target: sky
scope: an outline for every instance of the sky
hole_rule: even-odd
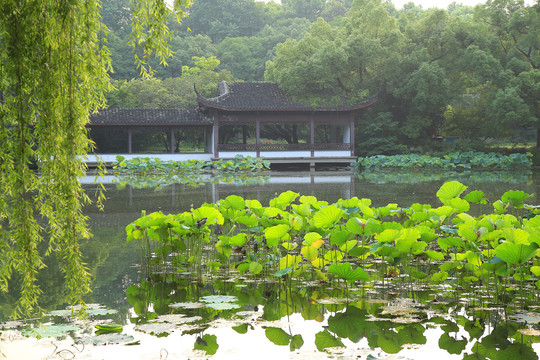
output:
[[[400,9],[405,4],[411,1],[416,4],[421,6],[425,9],[435,7],[446,9],[448,5],[455,1],[459,4],[461,4],[469,6],[473,6],[481,3],[485,3],[485,0],[392,0],[392,1],[396,8]],[[535,0],[526,0],[525,3],[529,5],[533,4]],[[268,2],[269,0],[257,0],[262,1]],[[275,2],[279,2],[279,0],[272,0]]]

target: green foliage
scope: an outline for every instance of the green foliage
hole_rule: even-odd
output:
[[[269,162],[261,158],[257,158],[237,156],[231,160],[222,159],[214,161],[201,161],[197,160],[175,161],[164,161],[158,158],[136,157],[129,160],[117,155],[117,160],[113,167],[117,171],[121,173],[142,173],[146,175],[150,174],[183,173],[190,173],[197,172],[202,173],[206,172],[210,173],[215,171],[220,172],[242,172],[263,171],[269,169]]]
[[[154,241],[152,261],[156,265],[170,262],[178,270],[201,274],[203,265],[210,272],[228,266],[234,267],[239,273],[255,277],[273,276],[291,281],[295,279],[342,279],[349,283],[380,281],[381,277],[407,276],[402,281],[420,282],[456,286],[455,280],[475,286],[480,281],[494,282],[504,287],[511,281],[519,281],[520,292],[537,279],[529,274],[537,275],[540,238],[540,210],[523,202],[531,195],[515,190],[508,191],[498,200],[488,204],[483,193],[475,190],[469,191],[468,187],[454,180],[443,184],[436,193],[443,206],[436,207],[416,203],[403,209],[393,204],[377,208],[372,206],[369,199],[341,199],[331,205],[311,197],[299,197],[297,192],[286,191],[269,200],[268,207],[233,194],[215,204],[205,204],[199,208],[175,215],[153,213],[142,217],[126,227],[127,240]],[[401,346],[399,334],[389,334],[381,340],[388,351],[398,351]],[[269,330],[266,336],[282,345],[291,344],[291,337],[278,330]],[[201,243],[213,247],[216,251],[202,252]],[[474,203],[476,216],[468,214]]]
[[[398,155],[389,156],[379,155],[368,157],[360,157],[355,165],[356,168],[363,168],[367,170],[375,169],[394,168],[417,168],[440,169],[510,169],[529,168],[533,165],[530,154],[518,154],[505,155],[497,153],[464,152],[462,153],[450,153],[440,157],[416,154]]]
[[[46,229],[48,242],[46,254],[55,254],[61,263],[66,286],[66,301],[80,304],[89,290],[89,276],[79,245],[79,239],[88,239],[90,235],[82,207],[90,201],[83,191],[79,180],[85,173],[84,157],[92,146],[86,127],[90,113],[104,106],[105,93],[111,89],[107,73],[111,68],[110,53],[106,46],[106,31],[101,14],[101,0],[82,1],[76,0],[71,2],[49,1],[2,2],[0,14],[0,40],[3,45],[0,49],[0,213],[0,219],[5,227],[0,228],[2,263],[0,270],[0,285],[5,292],[12,276],[21,276],[21,295],[16,307],[17,315],[28,315],[37,308],[40,291],[36,284],[36,277],[44,264],[38,249]],[[132,43],[143,48],[137,59],[143,72],[151,71],[146,67],[148,55],[156,53],[162,63],[169,54],[167,16],[172,14],[179,18],[183,17],[191,0],[178,0],[171,7],[163,0],[132,1],[134,7]],[[39,224],[36,219],[37,215],[44,221]],[[119,16],[125,19],[126,15],[121,10]]]

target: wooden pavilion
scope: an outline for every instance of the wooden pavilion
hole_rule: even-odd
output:
[[[204,98],[197,93],[198,109],[104,109],[90,116],[90,134],[97,144],[96,153],[106,162],[112,162],[117,154],[127,158],[137,156],[149,156],[151,154],[134,151],[134,137],[153,131],[160,131],[166,138],[162,137],[165,145],[161,150],[151,152],[152,157],[177,160],[197,159],[204,160],[233,158],[238,155],[257,157],[263,157],[273,163],[308,163],[313,166],[317,163],[334,163],[349,164],[355,161],[354,147],[355,119],[358,113],[376,102],[376,96],[366,99],[359,104],[347,105],[310,107],[290,99],[275,83],[233,83],[229,85],[223,81],[218,87],[217,97],[211,98]],[[190,153],[179,152],[175,135],[179,129],[186,128],[202,130],[201,148],[204,152]],[[91,156],[89,163],[98,161]],[[116,140],[110,141],[114,132]]]

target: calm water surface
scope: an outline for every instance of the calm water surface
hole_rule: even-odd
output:
[[[241,358],[327,358],[328,354],[318,351],[322,348],[343,344],[346,349],[333,356],[346,359],[404,358],[417,359],[462,359],[467,354],[480,353],[487,358],[513,358],[515,353],[526,359],[539,358],[527,347],[520,348],[514,340],[518,327],[537,328],[540,320],[535,318],[526,325],[504,323],[504,315],[497,310],[466,310],[458,300],[454,305],[422,307],[421,322],[399,324],[376,318],[383,312],[396,307],[411,311],[415,306],[407,300],[400,302],[383,290],[379,293],[353,299],[353,306],[319,300],[324,289],[313,288],[287,293],[279,283],[252,284],[248,282],[220,283],[210,279],[205,286],[191,286],[189,277],[160,282],[159,274],[153,274],[154,283],[147,283],[148,275],[141,271],[141,247],[125,242],[125,226],[140,216],[142,210],[149,212],[179,213],[204,204],[217,201],[233,194],[249,199],[257,199],[264,205],[279,193],[289,190],[330,202],[353,197],[370,198],[373,206],[383,206],[392,202],[404,207],[416,203],[439,204],[435,194],[444,181],[459,180],[473,190],[483,190],[489,199],[497,200],[507,190],[514,189],[537,195],[540,184],[540,173],[527,172],[413,173],[388,172],[356,175],[344,172],[273,172],[259,178],[259,182],[237,185],[223,181],[200,184],[162,184],[156,188],[150,184],[109,176],[104,179],[107,199],[103,213],[92,207],[85,209],[94,238],[82,245],[93,279],[93,291],[87,302],[103,305],[118,312],[111,316],[116,323],[124,324],[124,332],[140,341],[140,345],[96,347],[79,353],[73,352],[75,358],[102,359],[130,358],[134,359]],[[157,336],[135,329],[136,323],[148,320],[149,313],[161,314],[171,312],[170,302],[195,301],[201,296],[215,293],[251,297],[240,301],[243,308],[222,313],[186,310],[184,316],[201,316],[206,323],[211,323],[206,330],[184,328]],[[61,275],[55,265],[55,260],[48,258],[49,268],[40,278],[44,293],[42,305],[46,310],[64,309]],[[137,308],[138,294],[125,295],[130,286],[145,290],[151,307],[143,311]],[[8,320],[16,292],[0,297],[3,319]],[[218,346],[216,354],[211,356],[192,350],[210,348],[215,339]],[[97,188],[90,178],[83,180],[87,192],[92,196]],[[536,206],[540,201],[534,197],[527,202]],[[244,318],[234,315],[240,310],[245,311]],[[301,335],[302,344],[297,343],[299,338],[294,335]],[[337,299],[344,294],[332,293]],[[428,300],[435,296],[426,293]]]

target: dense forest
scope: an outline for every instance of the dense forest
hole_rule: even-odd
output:
[[[379,102],[357,120],[357,152],[362,155],[458,149],[482,149],[495,145],[535,145],[540,126],[540,2],[528,7],[522,0],[490,0],[473,8],[453,3],[446,9],[424,9],[411,2],[398,10],[387,0],[282,0],[281,4],[248,0],[196,0],[189,10],[189,17],[179,24],[171,20],[171,46],[174,53],[163,67],[157,60],[151,64],[155,71],[152,78],[141,79],[132,56],[129,0],[104,0],[102,9],[103,19],[108,28],[108,47],[111,53],[115,90],[108,95],[109,107],[188,108],[197,106],[193,84],[205,95],[212,96],[219,81],[275,81],[295,99],[314,105],[325,103],[353,103],[361,98],[378,93]]]

